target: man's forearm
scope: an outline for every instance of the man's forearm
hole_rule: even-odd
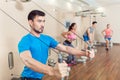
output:
[[[31,58],[25,58],[23,61],[25,65],[34,71],[45,74],[50,75],[54,75],[54,71],[53,68],[39,62]]]
[[[72,47],[63,45],[62,44],[58,44],[58,46],[56,48],[57,50],[71,54],[76,55],[81,55],[79,56],[83,55],[86,55],[85,52],[82,51]]]
[[[66,51],[64,52],[71,54],[81,56],[86,55],[85,52],[78,50],[78,49],[67,46],[66,47]]]

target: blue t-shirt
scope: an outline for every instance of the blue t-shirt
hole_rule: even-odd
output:
[[[24,51],[29,50],[31,52],[32,58],[33,58],[38,61],[44,64],[46,64],[48,56],[48,52],[50,47],[53,48],[55,48],[58,44],[58,42],[51,37],[47,35],[42,34],[41,33],[39,38],[38,36],[38,38],[34,36],[32,34],[28,34],[22,38],[18,45],[19,54],[20,53]],[[36,72],[32,70],[26,66],[25,66],[23,71],[21,75],[23,77],[37,78],[41,78],[45,75],[44,74]]]

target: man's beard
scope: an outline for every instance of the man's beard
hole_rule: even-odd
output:
[[[34,28],[33,30],[37,33],[39,34],[42,33],[44,28],[42,26],[41,31],[38,30]]]

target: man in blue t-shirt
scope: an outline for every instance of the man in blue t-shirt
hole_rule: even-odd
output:
[[[47,35],[42,34],[44,28],[45,22],[45,13],[41,11],[37,10],[34,10],[30,12],[28,16],[28,21],[31,28],[31,29],[30,33],[24,36],[20,41],[18,45],[18,49],[20,54],[20,57],[23,62],[25,65],[24,69],[21,75],[21,80],[42,80],[42,79],[45,73],[46,74],[51,76],[55,76],[59,78],[64,77],[67,75],[67,64],[65,63],[58,63],[54,66],[56,67],[51,67],[47,65],[46,66],[46,62],[48,57],[48,52],[49,48],[54,48],[61,51],[75,55],[79,55],[80,56],[85,55],[89,57],[89,52],[83,52],[79,50],[75,49],[71,47],[65,46],[61,44],[60,44],[55,40],[51,37]]]

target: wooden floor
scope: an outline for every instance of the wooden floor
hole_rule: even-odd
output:
[[[106,52],[104,47],[98,47],[98,52],[96,53],[96,57],[92,60],[87,61],[87,63],[80,63],[72,67],[72,69],[70,73],[69,80],[120,80],[120,46],[114,46],[107,52]],[[45,80],[59,80],[57,79],[52,77],[46,76],[42,79]]]

